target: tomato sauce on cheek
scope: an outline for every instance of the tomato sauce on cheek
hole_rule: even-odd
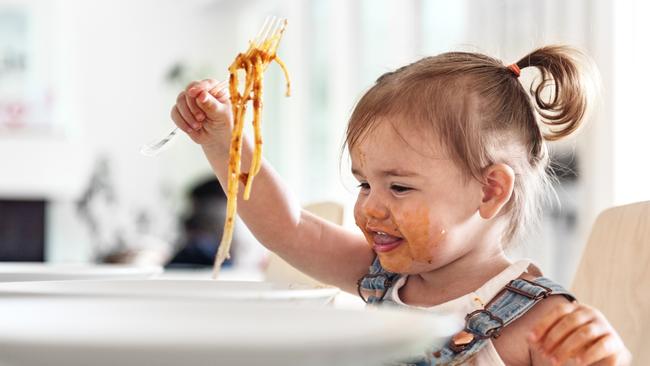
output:
[[[383,268],[391,272],[400,273],[408,272],[412,268],[413,260],[411,253],[407,245],[402,245],[387,253],[379,253],[380,262]]]
[[[413,261],[412,255],[408,246],[406,245],[402,245],[386,253],[377,253],[380,259],[382,267],[389,271],[398,273],[406,271],[411,268]],[[367,221],[362,215],[355,212],[355,223],[362,231],[368,244],[372,249],[373,245],[373,236],[365,230]],[[399,229],[396,224],[392,231],[398,231]]]
[[[426,207],[419,207],[414,210],[401,213],[396,213],[393,217],[394,222],[399,229],[405,240],[413,261],[427,263],[431,263],[437,254],[440,245],[445,236],[446,231],[441,222],[432,221],[430,217],[430,210]]]
[[[372,244],[373,240],[372,236],[365,230],[366,224],[366,220],[356,213],[356,208],[355,211],[355,223],[361,230],[361,231],[365,238],[368,244],[372,249]]]

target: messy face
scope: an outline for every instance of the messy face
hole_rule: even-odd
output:
[[[396,127],[398,121],[394,119],[383,119],[377,122],[373,130],[351,148],[352,171],[359,184],[359,192],[354,212],[357,226],[361,229],[369,244],[379,257],[383,267],[391,272],[412,274],[430,271],[446,265],[471,250],[471,218],[476,216],[481,197],[479,184],[472,180],[467,180],[431,135]]]

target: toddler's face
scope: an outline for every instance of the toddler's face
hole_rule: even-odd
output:
[[[479,183],[472,179],[466,181],[458,168],[445,154],[431,134],[420,131],[410,131],[405,128],[396,129],[391,119],[383,119],[377,123],[375,128],[353,147],[351,153],[352,171],[359,183],[359,192],[354,211],[356,224],[361,229],[369,244],[378,255],[384,268],[393,272],[410,274],[428,272],[451,262],[471,250],[470,244],[481,198],[481,188]]]

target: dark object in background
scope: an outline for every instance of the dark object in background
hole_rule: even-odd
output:
[[[226,213],[227,198],[220,184],[214,177],[193,187],[189,194],[192,203],[190,212],[183,221],[184,234],[181,240],[180,248],[167,265],[168,268],[197,267],[212,266],[221,239]],[[225,266],[232,265],[232,257],[224,263]],[[234,238],[233,247],[237,246]]]
[[[43,200],[0,200],[0,261],[44,261],[45,234],[45,214],[46,202]]]

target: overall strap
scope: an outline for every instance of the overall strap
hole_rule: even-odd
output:
[[[525,314],[539,302],[549,296],[556,295],[562,295],[571,301],[575,301],[574,297],[560,285],[544,277],[539,277],[531,281],[519,278],[511,281],[483,308],[466,315],[464,329],[452,337],[449,343],[441,349],[416,359],[403,361],[400,365],[426,366],[447,366],[462,365],[478,353],[488,342],[492,338],[497,338],[503,329]],[[393,285],[398,275],[383,269],[377,257],[370,268],[368,274],[358,280],[358,293],[367,304],[382,304],[387,292]],[[361,290],[372,291],[371,295],[365,298]]]
[[[398,275],[394,273],[384,270],[380,263],[379,259],[377,256],[369,268],[369,273],[360,278],[357,283],[357,288],[359,296],[368,304],[380,304],[384,299],[388,291],[392,286]],[[372,291],[372,294],[366,298],[363,293],[362,290]]]
[[[574,297],[560,285],[544,277],[540,277],[532,281],[519,278],[511,281],[482,309],[477,310],[467,315],[465,329],[453,336],[448,345],[435,355],[430,365],[457,365],[469,359],[484,347],[490,338],[497,338],[503,329],[529,311],[536,304],[547,297],[553,295],[562,295],[571,301],[575,301]]]

